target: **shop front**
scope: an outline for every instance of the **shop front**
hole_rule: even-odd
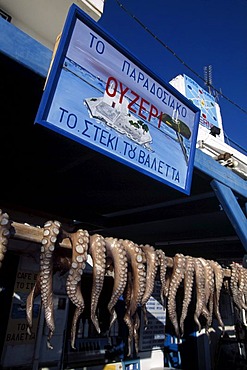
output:
[[[2,177],[0,199],[1,216],[0,283],[1,320],[0,337],[1,369],[108,369],[145,370],[169,368],[212,370],[228,369],[246,364],[245,279],[244,257],[247,249],[246,207],[247,191],[245,178],[215,159],[196,146],[198,111],[180,94],[149,73],[148,69],[126,54],[102,32],[86,17],[86,23],[78,16],[75,31],[68,27],[71,44],[62,35],[60,52],[47,80],[53,52],[5,20],[0,18],[1,33],[4,37],[0,56],[2,93],[1,116],[1,151]],[[81,68],[76,36],[91,34],[90,43],[99,59],[92,65],[88,50],[82,64],[88,63],[86,71]],[[177,98],[177,118],[160,109],[160,104],[169,91],[171,113]],[[111,59],[121,66],[119,74],[112,69]],[[144,82],[150,86],[149,92],[142,96]],[[104,60],[104,48],[112,50]],[[138,70],[139,84],[134,80]],[[104,79],[109,70],[113,73]],[[154,101],[149,98],[156,92]]]

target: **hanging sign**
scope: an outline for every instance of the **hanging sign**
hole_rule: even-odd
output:
[[[74,3],[70,9],[52,65],[35,122],[47,127],[108,156],[185,193],[189,194],[193,168],[195,147],[199,117],[199,109],[171,86],[167,85],[125,49],[79,8]]]

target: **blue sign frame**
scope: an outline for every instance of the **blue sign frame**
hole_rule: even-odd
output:
[[[35,122],[55,131],[137,170],[182,192],[190,194],[200,110],[174,88],[164,82],[131,54],[74,3],[70,8],[56,53],[54,58],[36,117]]]

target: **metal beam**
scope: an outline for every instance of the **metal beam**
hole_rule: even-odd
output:
[[[204,153],[199,149],[196,149],[194,167],[201,171],[213,179],[217,180],[222,183],[228,186],[234,191],[241,195],[247,199],[247,181],[243,179],[238,175],[234,173],[231,169],[224,167],[215,160],[208,155]]]
[[[145,206],[143,206],[135,207],[124,210],[108,213],[101,215],[104,217],[108,217],[108,218],[121,216],[133,214],[140,212],[150,211],[151,210],[169,207],[180,204],[185,204],[195,202],[204,199],[209,199],[215,197],[215,196],[214,192],[206,192],[208,193],[203,193],[185,198],[181,198],[173,199],[169,201],[161,202]]]
[[[46,77],[48,71],[52,56],[52,51],[7,21],[0,17],[0,52],[24,66],[29,69],[42,76],[42,77]]]
[[[247,221],[246,217],[239,204],[231,188],[216,180],[212,180],[211,185],[224,210],[233,226],[236,232],[246,251],[247,251]]]

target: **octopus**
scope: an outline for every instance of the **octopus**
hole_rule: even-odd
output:
[[[26,300],[26,310],[27,328],[27,332],[31,337],[32,332],[33,320],[33,304],[36,297],[40,295],[41,291],[40,276],[40,274],[39,274],[35,283],[33,287]]]
[[[180,337],[177,314],[176,309],[176,294],[181,282],[184,278],[185,270],[185,256],[182,254],[176,254],[174,258],[173,259],[173,269],[171,278],[170,282],[168,298],[168,305],[167,305],[169,317],[173,326],[174,327],[177,338],[181,338]]]
[[[116,238],[110,237],[105,237],[105,244],[108,257],[112,260],[114,271],[114,281],[113,288],[110,300],[108,304],[108,310],[110,314],[110,323],[109,327],[110,329],[117,318],[117,315],[115,310],[115,306],[119,298],[123,295],[127,282],[128,265],[127,254],[122,243]]]
[[[79,317],[83,311],[85,307],[85,305],[81,290],[81,277],[86,266],[88,246],[89,242],[89,235],[87,231],[80,229],[74,233],[70,234],[69,238],[70,238],[72,245],[72,260],[71,265],[67,279],[66,284],[66,288],[67,294],[72,303],[76,306],[72,322],[71,333],[71,347],[75,349],[75,342],[77,322]]]
[[[96,234],[90,237],[89,252],[92,258],[93,262],[93,280],[91,296],[91,319],[98,333],[100,333],[100,327],[96,312],[101,291],[102,291],[103,286],[106,267],[106,254],[105,241],[103,237],[98,234]]]
[[[195,261],[193,257],[187,256],[186,256],[184,280],[184,296],[182,308],[182,312],[180,318],[180,324],[181,336],[185,335],[184,334],[184,322],[188,312],[188,308],[192,298],[192,294],[194,279]]]
[[[246,306],[247,304],[247,269],[242,266],[241,268],[243,273],[244,286],[243,291],[243,300]]]
[[[31,291],[27,297],[26,302],[26,310],[27,328],[27,332],[30,336],[32,332],[33,320],[33,305],[35,298],[39,296],[41,292],[40,276],[40,272],[37,277],[36,281]],[[71,258],[67,257],[63,252],[64,251],[59,251],[59,255],[56,249],[53,255],[54,256],[53,263],[53,273],[58,272],[62,275],[66,273],[70,269],[71,265]]]
[[[9,217],[7,213],[3,213],[1,209],[0,210],[0,269],[2,265],[2,262],[4,259],[5,254],[7,250],[8,241],[10,234],[10,224]]]
[[[163,250],[159,249],[155,251],[157,256],[158,265],[160,274],[160,280],[161,286],[160,297],[163,308],[165,309],[166,304],[165,300],[168,296],[169,291],[169,287],[170,279],[166,278],[167,270],[167,259]]]
[[[125,301],[125,310],[124,321],[128,329],[128,356],[132,355],[132,348],[138,355],[139,345],[138,333],[140,325],[139,308],[144,312],[144,328],[148,326],[146,305],[153,291],[158,269],[161,286],[160,297],[164,310],[167,306],[169,316],[177,337],[184,336],[184,323],[192,297],[192,293],[194,286],[196,291],[196,305],[194,315],[194,320],[201,332],[201,324],[199,320],[201,315],[206,319],[206,333],[208,334],[213,312],[224,332],[225,328],[220,313],[220,294],[223,285],[227,284],[234,303],[239,310],[247,310],[247,271],[240,263],[232,262],[227,272],[216,261],[176,254],[173,260],[173,267],[170,258],[166,257],[165,252],[160,249],[156,250],[148,244],[139,245],[131,241],[109,237],[103,237],[97,234],[90,236],[87,231],[81,229],[73,233],[68,233],[63,230],[59,221],[47,221],[43,226],[40,253],[40,270],[35,283],[26,300],[27,331],[31,335],[34,298],[40,295],[46,323],[49,330],[47,342],[48,348],[52,349],[51,339],[55,331],[53,297],[53,274],[59,271],[61,275],[67,273],[66,288],[67,296],[75,307],[71,330],[71,347],[75,348],[76,327],[79,318],[85,307],[84,299],[81,289],[81,280],[89,253],[92,257],[93,265],[91,300],[91,320],[99,334],[100,327],[96,312],[98,308],[98,304],[108,267],[112,269],[114,280],[110,299],[107,306],[110,317],[110,329],[117,318],[115,307],[118,300],[123,297]],[[9,216],[0,209],[0,268],[2,265],[12,231]],[[176,296],[182,281],[184,293],[179,326],[176,303]],[[71,249],[58,248],[59,244],[66,237],[71,241]]]
[[[246,274],[245,270],[242,266],[235,262],[232,262],[230,266],[231,268],[230,288],[231,290],[233,300],[236,305],[240,310],[242,309],[247,310],[247,306],[243,298],[244,294],[244,290],[247,288],[243,286],[246,282],[244,278],[245,274]]]
[[[147,244],[148,245],[140,245],[140,246],[143,251],[145,255],[146,263],[146,288],[143,296],[141,301],[141,305],[143,310],[144,316],[144,322],[145,328],[146,330],[148,324],[147,315],[146,304],[151,296],[152,293],[154,289],[155,280],[158,268],[158,258],[154,248],[151,246]]]
[[[127,357],[131,356],[132,350],[132,343],[135,338],[137,340],[139,339],[136,337],[134,338],[134,325],[135,323],[132,321],[133,319],[130,314],[127,310],[130,305],[132,294],[133,289],[133,285],[132,274],[130,270],[128,270],[127,275],[127,282],[126,287],[124,291],[124,297],[126,312],[124,316],[124,321],[126,324],[128,328],[128,348]],[[136,348],[137,347],[137,343],[135,343]],[[139,324],[137,322],[136,320],[136,324]]]
[[[53,293],[52,289],[53,281],[52,279],[53,275],[53,254],[55,247],[58,235],[60,232],[61,223],[57,221],[47,221],[44,226],[43,231],[43,237],[41,243],[42,243],[40,257],[40,283],[41,299],[44,310],[45,318],[46,322],[49,332],[47,340],[47,344],[48,348],[52,349],[53,348],[50,341],[55,329],[54,318],[54,314]]]
[[[210,319],[210,314],[206,306],[205,282],[205,270],[203,265],[200,259],[196,258],[195,261],[195,272],[196,294],[196,307],[194,315],[194,320],[198,327],[199,333],[201,330],[201,324],[199,320],[199,318],[202,314],[206,319],[208,323]]]
[[[145,292],[146,278],[146,273],[144,261],[144,254],[140,246],[131,241],[127,240],[120,240],[123,246],[126,251],[128,262],[130,266],[128,273],[127,283],[125,293],[126,311],[124,317],[124,321],[127,326],[129,331],[128,340],[128,352],[127,356],[130,356],[132,352],[132,342],[134,338],[135,353],[139,353],[139,341],[138,332],[140,321],[137,311],[138,306],[141,305],[142,298]]]
[[[204,268],[205,272],[205,285],[204,283],[205,289],[205,304],[208,309],[209,315],[206,312],[206,317],[207,321],[206,326],[206,334],[208,334],[208,330],[212,323],[213,310],[213,306],[214,286],[214,271],[209,262],[209,261],[206,260],[202,258],[199,258],[199,260],[202,264]]]
[[[219,323],[219,324],[222,328],[222,329],[224,333],[225,327],[223,321],[221,317],[220,311],[219,309],[220,295],[223,284],[224,276],[223,268],[221,266],[218,262],[211,260],[209,262],[214,272],[215,279],[214,296],[214,313]]]
[[[247,294],[247,270],[243,266],[239,265],[239,294],[242,307],[242,308],[246,310],[247,300],[246,302]]]

